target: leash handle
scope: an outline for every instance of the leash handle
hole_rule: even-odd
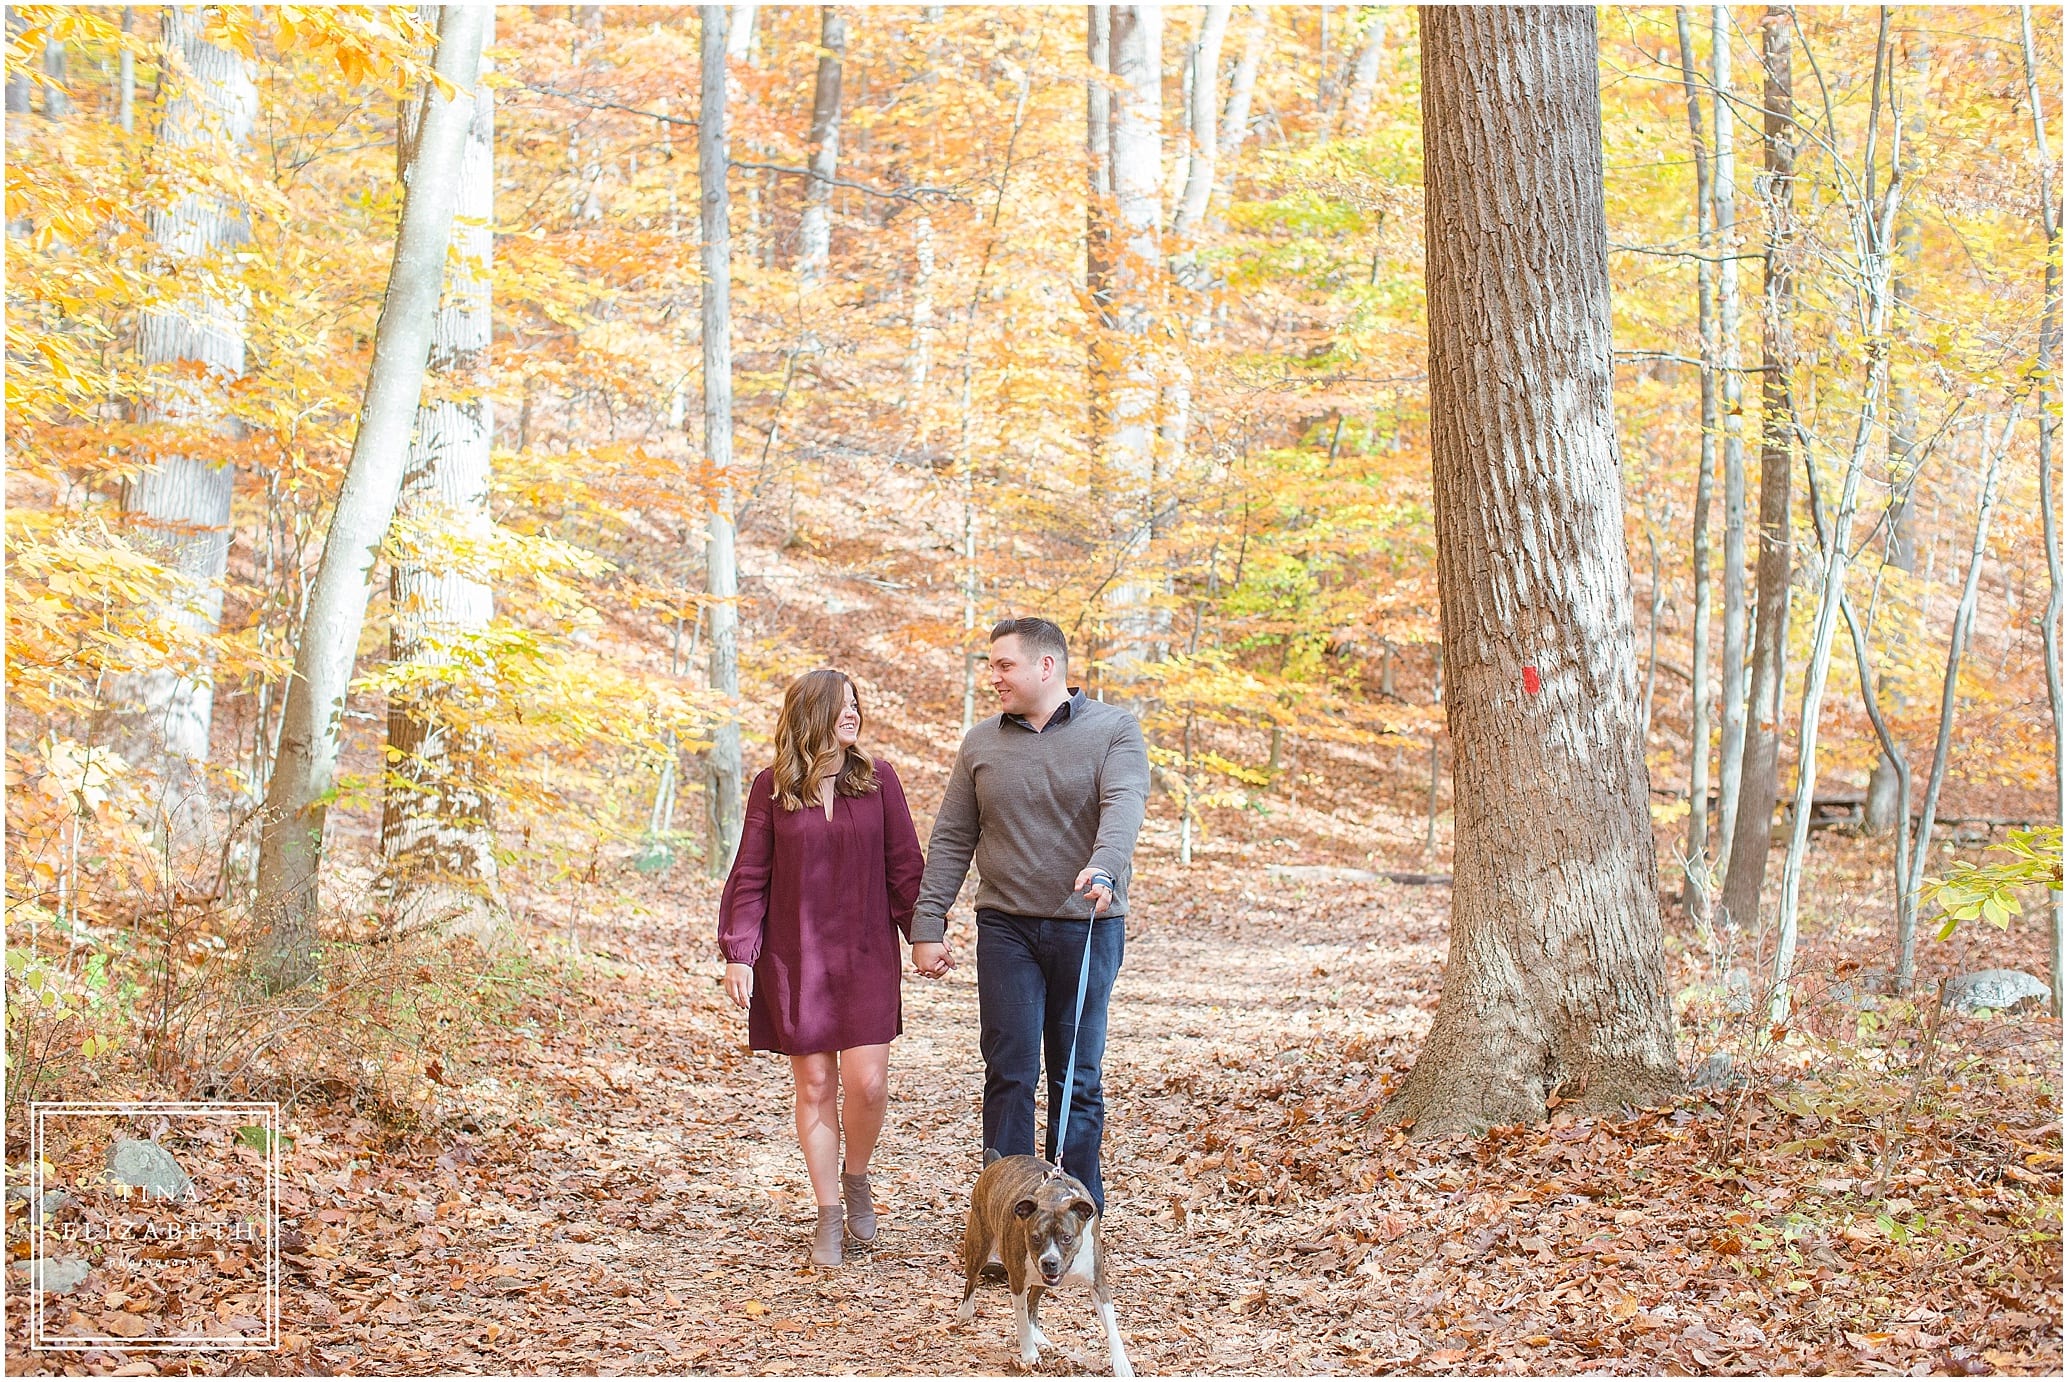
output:
[[[1070,1046],[1065,1069],[1059,1118],[1052,1119],[1056,1149],[1055,1164],[1058,1170],[1062,1170],[1074,1083],[1075,1054],[1088,987],[1089,963],[1094,927],[1098,918],[1096,904],[1091,916],[1087,918],[1087,934],[1078,980]],[[1117,890],[1117,882],[1110,876],[1100,871],[1090,881],[1091,886],[1103,885],[1111,892]]]

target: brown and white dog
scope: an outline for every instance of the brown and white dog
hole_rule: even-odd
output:
[[[1021,1364],[1031,1368],[1038,1362],[1040,1348],[1049,1342],[1038,1327],[1038,1310],[1043,1293],[1071,1283],[1089,1286],[1109,1344],[1113,1375],[1133,1377],[1117,1324],[1108,1287],[1099,1215],[1083,1183],[1031,1154],[1003,1157],[987,1149],[986,1164],[974,1188],[964,1241],[965,1292],[957,1317],[964,1322],[974,1317],[974,1293],[987,1263],[1003,1264],[1013,1299]]]

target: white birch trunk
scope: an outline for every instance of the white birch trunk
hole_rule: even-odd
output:
[[[1904,882],[1907,905],[1898,912],[1897,984],[1907,990],[1914,976],[1916,911],[1928,860],[1937,806],[1948,762],[1957,705],[1959,671],[1976,612],[1980,577],[1996,503],[2001,459],[2022,416],[2023,397],[2014,401],[1994,446],[1984,432],[1985,467],[1971,548],[1970,561],[1951,629],[1943,679],[1936,739],[1910,858],[1910,877]]]
[[[117,93],[117,123],[126,136],[134,133],[134,56],[125,45],[118,56]],[[126,35],[131,32],[133,20],[133,7],[123,7],[121,13],[121,32]]]
[[[808,292],[824,279],[829,259],[833,180],[837,175],[841,117],[841,83],[846,41],[846,19],[840,8],[821,6],[820,54],[817,67],[808,165],[810,174],[800,226],[797,274],[800,288]]]
[[[927,415],[924,403],[925,393],[930,375],[935,324],[935,234],[931,216],[922,210],[914,219],[913,242],[914,269],[910,344],[907,369],[906,405],[914,411],[914,422],[923,446],[927,431]]]
[[[1721,722],[1718,763],[1719,801],[1717,858],[1726,862],[1730,857],[1742,771],[1747,689],[1746,510],[1740,310],[1739,239],[1736,224],[1734,131],[1737,116],[1731,97],[1731,21],[1727,6],[1712,6],[1712,108],[1716,138],[1712,188],[1715,255],[1721,256],[1717,277],[1718,377],[1724,494],[1723,613],[1720,690]]]
[[[1542,1117],[1552,1093],[1608,1111],[1672,1096],[1680,1085],[1668,999],[1637,691],[1633,619],[1611,385],[1610,308],[1594,11],[1582,7],[1425,7],[1422,14],[1433,497],[1448,719],[1454,743],[1455,856],[1450,950],[1434,1025],[1390,1114],[1413,1119],[1418,1139]]]
[[[334,779],[349,682],[366,611],[372,569],[398,500],[431,346],[486,27],[491,10],[487,6],[447,5],[442,8],[435,69],[457,93],[450,101],[428,86],[417,157],[408,171],[396,244],[351,458],[336,502],[299,641],[263,821],[255,908],[263,933],[258,960],[261,976],[276,990],[304,982],[315,974],[319,871],[328,798]]]
[[[137,409],[140,420],[197,432],[235,433],[224,404],[227,390],[244,372],[249,296],[236,282],[229,257],[249,238],[243,210],[207,189],[192,189],[145,217],[160,265],[191,286],[166,306],[145,310],[139,323],[138,352],[149,383]],[[120,505],[138,542],[176,575],[178,594],[166,617],[197,634],[208,637],[219,630],[230,541],[234,466],[222,456],[162,454],[124,487]],[[188,837],[206,812],[200,767],[209,756],[213,684],[206,668],[164,668],[120,679],[113,689],[118,738],[132,762],[162,764],[163,812],[176,834]],[[258,104],[251,62],[203,39],[205,9],[172,7],[162,11],[170,91],[157,137],[173,150],[218,149],[226,161],[247,153]]]
[[[1696,190],[1698,317],[1701,347],[1700,398],[1701,429],[1697,483],[1692,522],[1692,620],[1689,796],[1690,812],[1687,826],[1684,901],[1699,924],[1708,924],[1711,885],[1708,841],[1709,747],[1711,695],[1709,683],[1711,614],[1709,526],[1716,458],[1718,402],[1715,363],[1719,352],[1715,316],[1715,239],[1711,231],[1713,207],[1707,138],[1696,83],[1694,49],[1688,8],[1676,9],[1683,82],[1695,162]]]
[[[1102,502],[1106,487],[1102,470],[1108,459],[1112,437],[1112,356],[1115,342],[1112,306],[1112,202],[1111,91],[1105,79],[1111,74],[1111,5],[1099,4],[1086,6],[1087,61],[1091,74],[1086,86],[1087,151],[1086,232],[1086,291],[1089,308],[1087,339],[1087,430],[1090,453],[1094,459],[1092,495]],[[975,653],[972,649],[965,659],[973,674]]]
[[[1388,24],[1392,11],[1389,6],[1366,8],[1366,28],[1354,63],[1350,90],[1345,107],[1344,132],[1353,136],[1361,136],[1367,132],[1374,100],[1379,72],[1385,55]]]
[[[2020,6],[2022,51],[2038,158],[2040,202],[2039,221],[2047,245],[2038,362],[2038,462],[2043,538],[2050,590],[2041,626],[2051,718],[2055,741],[2054,759],[2057,824],[2068,824],[2068,691],[2064,691],[2061,641],[2065,592],[2054,464],[2061,400],[2057,372],[2061,355],[2062,321],[2061,263],[2061,223],[2050,174],[2052,163],[2038,85],[2029,6]],[[2058,1018],[2064,1010],[2064,983],[2068,983],[2068,895],[2059,889],[2050,891],[2052,1013]]]
[[[703,286],[701,303],[704,443],[707,463],[716,474],[729,475],[733,461],[730,226],[727,175],[729,163],[726,7],[701,5],[701,74],[699,160]],[[735,703],[739,694],[737,581],[732,486],[726,481],[708,518],[706,554],[707,604],[710,622],[709,685]],[[740,729],[735,708],[729,704],[725,719],[715,727],[708,757],[707,810],[712,839],[706,861],[708,874],[719,878],[729,872],[743,825],[742,756]]]
[[[1206,217],[1213,192],[1218,136],[1218,77],[1221,45],[1231,7],[1223,4],[1205,6],[1198,34],[1188,54],[1185,117],[1188,148],[1183,189],[1171,226],[1171,278],[1183,300],[1175,306],[1188,344],[1206,337],[1212,323],[1205,307],[1206,272],[1199,264],[1195,242]],[[1182,466],[1188,439],[1192,402],[1192,368],[1187,350],[1172,352],[1164,373],[1159,466],[1165,474],[1175,475]]]
[[[1231,76],[1229,95],[1222,117],[1218,144],[1223,170],[1229,167],[1248,135],[1255,82],[1265,47],[1269,12],[1268,7],[1253,5],[1245,7],[1248,13],[1243,50]]]
[[[402,532],[392,545],[390,658],[411,670],[411,693],[390,699],[388,772],[382,833],[399,921],[405,928],[452,922],[476,936],[491,936],[505,917],[497,886],[489,801],[473,776],[489,744],[441,715],[440,705],[465,671],[465,648],[488,628],[494,613],[493,588],[480,572],[469,568],[465,549],[480,550],[494,527],[489,512],[492,455],[491,372],[494,157],[492,95],[485,79],[475,86],[473,115],[462,150],[446,292],[434,318],[427,381],[396,506]],[[411,103],[398,146],[404,170],[414,161],[421,107]],[[484,42],[493,42],[492,9]],[[426,20],[436,23],[436,7],[426,7]]]
[[[1161,10],[1146,4],[1111,8],[1111,54],[1116,84],[1112,98],[1111,139],[1114,206],[1112,436],[1107,468],[1113,491],[1111,509],[1118,522],[1116,559],[1125,571],[1146,549],[1156,474],[1160,355],[1151,333],[1160,299],[1163,271],[1160,237],[1160,193],[1162,173]],[[1109,603],[1117,627],[1110,664],[1118,680],[1127,681],[1127,668],[1146,654],[1153,637],[1147,582],[1138,575],[1125,575],[1115,583]]]
[[[1859,300],[1859,325],[1866,355],[1860,413],[1837,508],[1824,534],[1822,580],[1799,716],[1797,768],[1789,842],[1782,875],[1770,1016],[1776,1025],[1786,1022],[1791,1002],[1790,982],[1798,936],[1799,894],[1816,773],[1821,708],[1836,625],[1844,602],[1851,527],[1868,450],[1873,442],[1886,387],[1886,343],[1892,267],[1888,240],[1900,199],[1900,176],[1892,179],[1878,206],[1871,195],[1854,204],[1851,221],[1859,259],[1850,267]],[[1886,66],[1890,12],[1881,10],[1864,164],[1871,171],[1875,166],[1880,94]]]

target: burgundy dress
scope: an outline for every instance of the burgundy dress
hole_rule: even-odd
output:
[[[887,761],[873,760],[880,789],[863,797],[836,796],[831,820],[820,804],[789,812],[773,802],[773,771],[764,769],[752,782],[740,846],[720,903],[719,942],[726,961],[754,966],[754,987],[749,1009],[750,1047],[795,1055],[886,1043],[902,1032],[899,933],[907,935],[925,863],[901,785]]]

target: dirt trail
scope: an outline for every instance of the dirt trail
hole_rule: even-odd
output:
[[[893,1048],[891,1106],[874,1173],[884,1221],[879,1243],[830,1272],[804,1266],[813,1202],[790,1129],[788,1069],[778,1057],[736,1055],[716,1080],[660,1082],[681,1097],[678,1116],[648,1087],[638,1126],[600,1117],[579,1141],[602,1160],[649,1164],[680,1209],[665,1231],[544,1242],[502,1254],[502,1265],[524,1280],[595,1279],[605,1292],[629,1284],[648,1308],[627,1315],[613,1296],[602,1311],[617,1327],[602,1351],[525,1350],[532,1365],[727,1372],[1014,1372],[1009,1298],[1001,1285],[981,1288],[976,1321],[958,1325],[960,1222],[978,1166],[980,1081],[971,936],[958,935],[958,969],[940,983],[906,980],[906,1033]],[[1343,1366],[1345,1350],[1320,1342],[1323,1322],[1242,1301],[1301,1287],[1275,1259],[1316,1233],[1320,1214],[1290,1194],[1279,1204],[1233,1204],[1203,1192],[1196,1163],[1219,1123],[1230,1074],[1254,1081],[1314,1059],[1337,1061],[1346,1042],[1377,1033],[1373,1013],[1340,1002],[1341,982],[1319,977],[1377,965],[1382,958],[1352,919],[1290,933],[1282,917],[1238,911],[1235,924],[1208,929],[1147,915],[1133,920],[1113,1010],[1108,1055],[1107,1230],[1131,1360],[1140,1372],[1328,1372]],[[620,1011],[640,1027],[619,1033],[645,1070],[692,1067],[715,1046],[738,1047],[743,1024],[708,982],[679,982],[704,964],[701,943],[649,951],[635,943],[626,958],[666,978],[660,991],[642,995],[636,979]],[[1105,1371],[1105,1351],[1089,1303],[1067,1293],[1045,1309],[1045,1330],[1068,1354],[1044,1359],[1043,1372]],[[579,1306],[556,1327],[581,1331]]]

